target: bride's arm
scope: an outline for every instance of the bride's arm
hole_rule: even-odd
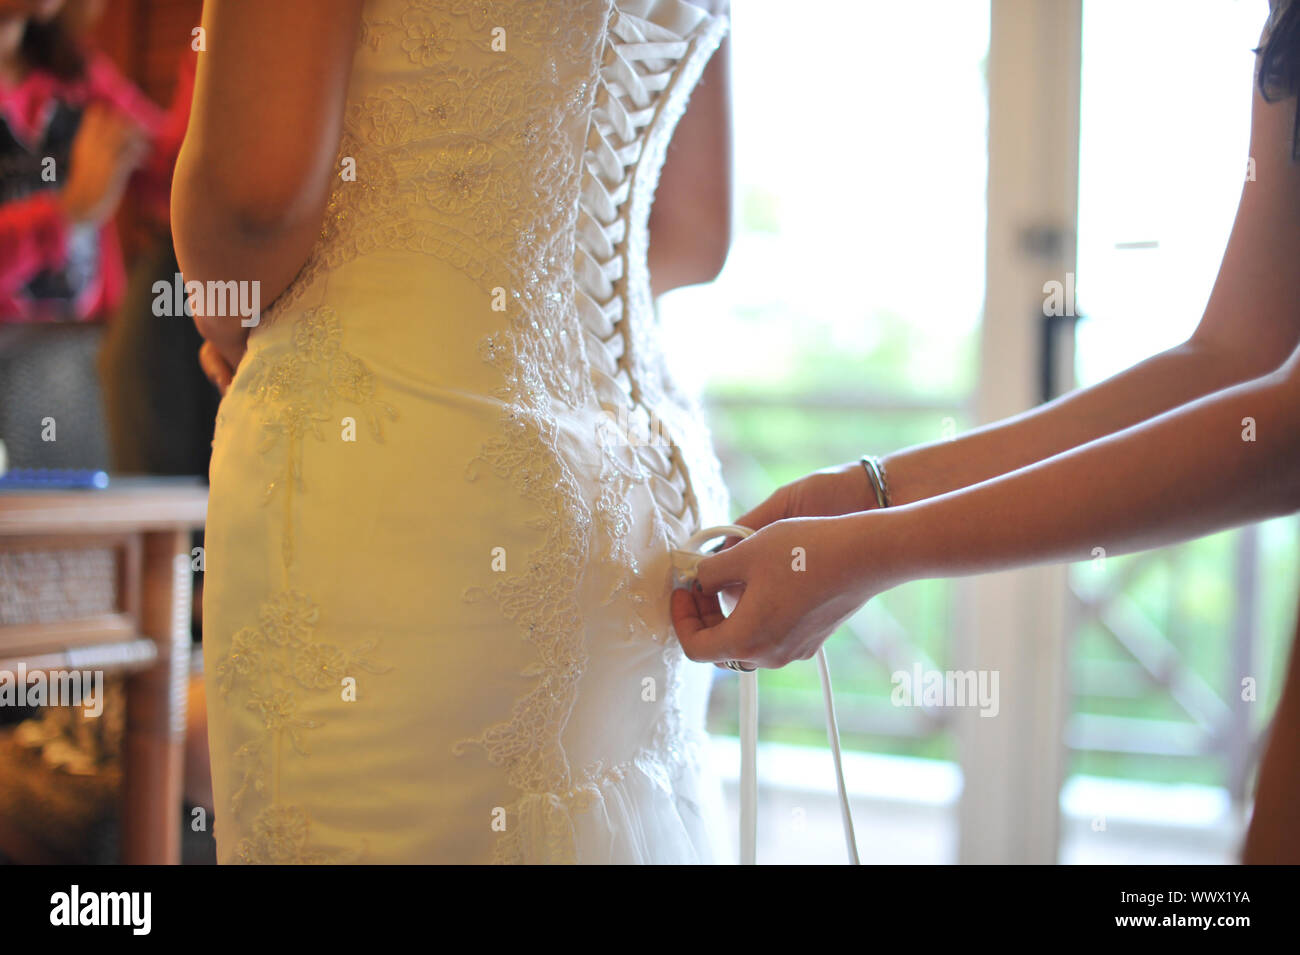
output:
[[[653,296],[679,287],[711,281],[720,273],[730,247],[732,210],[730,70],[729,40],[725,37],[702,74],[671,141],[652,208],[649,225],[650,239],[647,256]],[[694,0],[713,14],[726,13],[729,5],[723,0]]]
[[[266,307],[286,288],[301,267],[318,234],[333,175],[347,85],[357,38],[362,0],[277,0],[270,2],[207,0],[203,12],[206,50],[199,54],[192,114],[177,162],[172,194],[172,218],[177,255],[187,281],[258,281],[261,306]],[[196,316],[199,329],[233,367],[242,355],[248,331],[238,317]]]

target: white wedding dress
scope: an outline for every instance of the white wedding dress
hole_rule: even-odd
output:
[[[221,862],[705,862],[717,859],[719,786],[701,762],[706,695],[714,668],[686,662],[669,623],[670,551],[698,528],[726,520],[727,502],[699,409],[674,386],[660,353],[646,270],[647,217],[668,139],[726,22],[679,0],[370,0],[355,54],[334,186],[321,237],[299,277],[265,317],[221,407],[212,461],[204,604],[205,654],[218,855]]]

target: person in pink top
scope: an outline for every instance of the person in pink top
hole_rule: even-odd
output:
[[[99,319],[121,299],[126,282],[121,253],[111,220],[131,174],[147,159],[151,143],[170,133],[167,114],[152,103],[113,67],[106,57],[81,46],[60,13],[83,15],[82,5],[61,0],[0,0],[0,323]]]

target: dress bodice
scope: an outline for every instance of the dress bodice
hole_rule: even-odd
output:
[[[637,405],[643,391],[655,392],[659,355],[645,327],[652,321],[646,258],[649,213],[668,141],[705,63],[725,30],[725,21],[681,0],[374,0],[365,6],[343,126],[338,179],[331,194],[322,235],[297,281],[279,298],[269,318],[289,304],[323,272],[377,249],[403,247],[451,262],[490,294],[503,289],[535,335],[525,355],[557,397],[572,404],[594,387],[602,405],[613,411],[622,405],[618,391]]]

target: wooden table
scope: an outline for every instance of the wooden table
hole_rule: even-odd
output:
[[[106,490],[0,491],[0,669],[55,670],[126,671],[126,717],[123,742],[122,860],[127,864],[180,862],[183,757],[191,638],[191,532],[204,526],[208,492],[201,480],[185,478],[116,478]]]

